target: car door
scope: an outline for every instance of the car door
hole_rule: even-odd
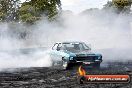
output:
[[[61,65],[62,61],[62,54],[61,53],[63,52],[60,51],[61,45],[61,43],[55,43],[53,47],[52,48],[52,52],[51,56],[52,60],[55,64],[56,65]]]

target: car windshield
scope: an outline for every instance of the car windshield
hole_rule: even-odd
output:
[[[62,49],[65,50],[72,52],[78,52],[87,50],[91,50],[90,49],[86,44],[82,43],[63,43],[62,45]]]

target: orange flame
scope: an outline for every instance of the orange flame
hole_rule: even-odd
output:
[[[81,65],[78,70],[80,76],[85,76],[86,74],[86,72],[82,67]]]

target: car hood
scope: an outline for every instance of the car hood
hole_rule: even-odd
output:
[[[92,51],[85,51],[75,52],[65,51],[65,53],[69,54],[71,56],[84,56],[95,55]]]

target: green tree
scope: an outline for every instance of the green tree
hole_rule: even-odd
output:
[[[23,3],[22,4],[22,5],[19,11],[20,13],[20,17],[21,21],[26,22],[32,23],[37,20],[40,19],[43,14],[46,16],[44,17],[46,17],[50,20],[54,19],[56,15],[57,15],[59,10],[61,10],[61,4],[60,0],[30,0],[32,1],[27,1]]]
[[[37,15],[35,14],[37,14],[34,7],[31,5],[27,3],[24,3],[19,10],[19,16],[21,17],[19,17],[21,21],[29,23],[32,23],[37,20]]]
[[[114,6],[118,11],[119,13],[122,12],[128,12],[129,14],[132,2],[131,0],[112,0],[112,2]]]
[[[0,0],[0,20],[3,21],[14,21],[18,20],[18,11],[20,4],[19,6],[20,0]]]
[[[4,21],[6,18],[7,13],[8,5],[7,1],[3,0],[0,0],[0,21]]]
[[[132,2],[131,0],[111,0],[113,1],[108,1],[107,4],[104,5],[103,9],[107,9],[105,10],[111,9],[117,12],[118,13],[122,12],[123,13],[129,13],[130,11],[131,6]]]

